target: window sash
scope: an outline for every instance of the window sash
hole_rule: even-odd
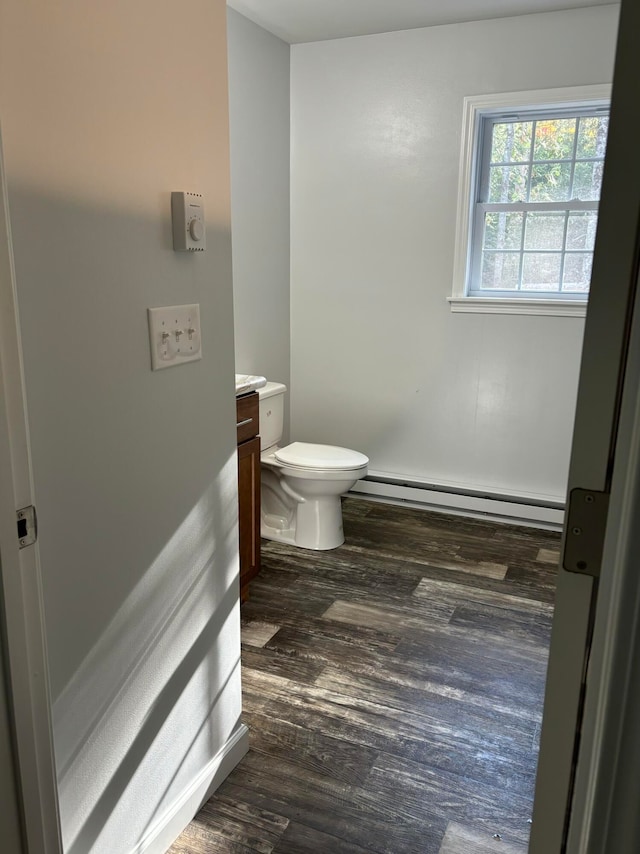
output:
[[[570,166],[570,186],[573,182],[576,165],[603,162],[603,157],[595,157],[578,156],[579,131],[574,134],[571,157],[535,160],[535,126],[539,121],[568,118],[578,119],[592,117],[604,118],[610,114],[608,108],[582,109],[573,109],[566,111],[551,110],[541,111],[533,111],[529,114],[519,114],[507,113],[482,115],[479,120],[478,135],[476,144],[477,156],[477,169],[474,202],[486,202],[489,196],[489,182],[492,168],[524,166],[529,168],[527,191],[528,196],[530,188],[533,166],[549,166],[557,164]],[[491,162],[491,153],[494,127],[498,124],[525,122],[533,123],[528,160]]]
[[[557,212],[567,214],[598,210],[599,202],[574,200],[569,202],[525,203],[478,203],[475,208],[473,231],[473,241],[471,245],[469,285],[466,294],[471,297],[486,297],[524,299],[542,298],[547,299],[587,301],[589,291],[564,291],[560,289],[566,256],[593,254],[593,249],[566,249],[564,238],[562,249],[524,249],[524,238],[518,249],[492,249],[486,250],[496,254],[505,253],[520,254],[519,285],[518,289],[503,289],[472,287],[474,282],[480,282],[483,257],[484,228],[485,212],[517,212],[530,213]],[[522,288],[522,270],[524,257],[528,254],[548,254],[561,256],[560,279],[557,290],[531,289]]]
[[[573,212],[598,211],[599,201],[572,199],[553,202],[536,202],[490,203],[486,201],[489,193],[490,168],[498,166],[532,166],[534,162],[535,126],[532,130],[529,159],[516,162],[491,163],[493,129],[496,124],[520,122],[537,122],[551,119],[576,118],[608,115],[609,108],[587,105],[582,110],[575,107],[564,109],[544,109],[518,112],[508,111],[481,115],[477,130],[478,134],[476,144],[477,160],[476,179],[469,251],[469,262],[466,295],[472,297],[487,297],[521,299],[542,298],[546,299],[587,301],[589,291],[575,292],[560,290],[566,257],[580,250],[566,250],[564,242],[561,250],[548,250],[549,254],[561,255],[560,279],[557,290],[531,289],[522,289],[523,262],[525,255],[534,250],[525,250],[523,240],[518,250],[486,250],[494,252],[516,252],[520,255],[518,289],[481,288],[481,272],[483,257],[485,214],[489,212],[514,212],[531,213],[558,212],[568,214]],[[541,161],[545,164],[560,163],[570,164],[572,179],[576,163],[590,163],[603,161],[600,157],[577,157],[578,132],[574,136],[572,156],[567,158]],[[536,254],[544,254],[546,250],[536,250]],[[582,250],[583,255],[586,251],[592,254],[593,250]]]

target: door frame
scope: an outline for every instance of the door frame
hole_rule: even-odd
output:
[[[16,513],[21,508],[35,504],[32,475],[20,332],[7,191],[0,126],[0,544],[1,566],[0,622],[4,622],[8,671],[8,702],[13,722],[14,745],[24,832],[28,854],[61,854],[62,850],[53,743],[43,599],[38,544],[19,549]]]
[[[16,766],[15,744],[12,721],[9,713],[8,694],[8,676],[6,664],[6,658],[4,625],[0,625],[0,802],[2,806],[0,813],[0,837],[5,847],[16,854],[25,854],[24,825],[20,801],[20,796]]]
[[[637,523],[640,518],[640,289],[637,289],[630,345],[628,355],[611,495],[611,503],[603,553],[603,566],[586,687],[583,723],[568,830],[567,852],[578,854],[604,854],[614,851],[623,854],[640,851],[640,829],[637,818],[640,795],[640,780],[637,770],[640,764],[640,657],[640,528]]]
[[[634,650],[640,653],[640,578],[637,573],[640,540],[633,530],[633,515],[640,513],[640,298],[637,293],[640,252],[640,159],[637,154],[638,120],[636,113],[640,89],[637,58],[639,48],[640,8],[635,0],[622,0],[615,64],[610,127],[582,360],[569,479],[569,492],[575,488],[610,496],[599,576],[597,555],[587,559],[596,566],[596,578],[559,568],[530,849],[531,854],[623,854],[640,850],[636,817],[640,783],[629,759],[640,760],[640,733],[634,733],[629,714],[640,707],[639,678],[634,682]],[[576,569],[565,556],[565,547],[583,531],[566,517],[561,561]]]
[[[635,229],[635,234],[628,233],[625,249],[634,307],[628,311],[629,334],[611,484],[611,501],[605,536],[598,603],[594,621],[592,652],[587,672],[582,732],[577,759],[574,792],[569,816],[567,854],[605,854],[611,851],[623,853],[640,851],[640,826],[638,821],[640,745],[640,602],[640,529],[637,522],[640,518],[640,166],[637,153],[640,123],[636,108],[640,100],[640,75],[637,58],[640,47],[640,7],[636,1],[622,0],[612,106],[625,119],[616,130],[611,168],[616,177],[617,193],[610,196],[616,207],[609,218],[618,230],[623,216],[628,220],[623,229]]]

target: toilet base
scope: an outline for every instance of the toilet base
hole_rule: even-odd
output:
[[[261,536],[266,539],[282,542],[301,548],[312,550],[328,550],[336,548],[344,543],[344,536],[340,495],[310,497],[296,506],[294,526],[286,526],[286,520],[275,517],[269,517],[264,514],[261,520]]]

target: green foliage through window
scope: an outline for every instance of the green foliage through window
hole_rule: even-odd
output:
[[[609,120],[607,113],[601,110],[570,115],[560,112],[556,115],[532,113],[530,117],[486,117],[484,128],[485,150],[482,156],[474,233],[475,254],[472,293],[502,292],[530,296],[586,296],[589,286]]]

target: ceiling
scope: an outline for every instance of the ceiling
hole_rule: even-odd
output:
[[[291,43],[315,41],[445,24],[590,6],[617,4],[619,0],[227,0],[229,6],[285,41]]]

